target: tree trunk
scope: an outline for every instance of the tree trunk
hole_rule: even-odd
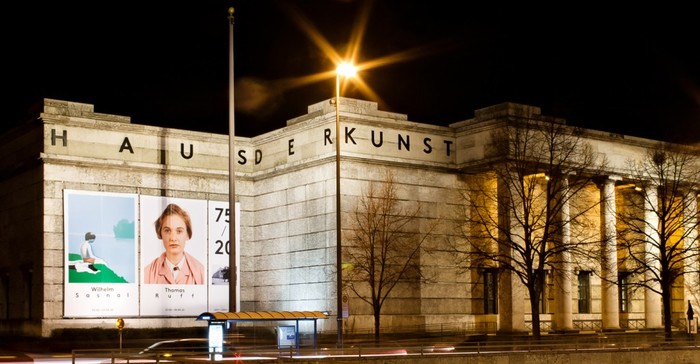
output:
[[[530,297],[530,301],[532,316],[532,334],[534,338],[539,339],[541,334],[540,325],[539,304],[538,299],[538,295],[532,291]]]
[[[672,328],[671,305],[671,286],[669,283],[668,287],[662,287],[662,291],[663,321],[665,337],[668,339],[672,339]]]
[[[375,343],[379,343],[380,333],[380,312],[377,308],[374,311],[374,337]]]

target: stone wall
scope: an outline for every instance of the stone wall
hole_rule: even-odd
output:
[[[98,328],[113,325],[114,317],[64,320],[64,232],[63,199],[65,190],[97,191],[220,201],[229,200],[229,137],[224,135],[132,124],[129,117],[96,113],[93,105],[45,99],[37,119],[0,136],[1,168],[0,193],[5,205],[0,212],[0,248],[13,253],[0,257],[1,286],[9,295],[0,299],[0,325],[8,331],[16,330],[46,336],[58,328]],[[565,121],[542,115],[538,107],[508,103],[477,110],[474,118],[444,127],[410,122],[405,114],[380,111],[374,102],[341,98],[341,212],[343,235],[351,228],[353,207],[372,181],[380,181],[388,170],[396,176],[400,197],[404,203],[422,207],[416,229],[424,229],[433,221],[441,222],[420,254],[421,267],[432,280],[416,285],[399,285],[382,311],[382,327],[456,323],[495,322],[494,317],[477,312],[473,277],[456,266],[444,243],[455,238],[455,213],[462,203],[459,193],[465,174],[486,171],[494,156],[489,154],[490,134],[510,122],[529,120],[561,123]],[[236,199],[241,205],[241,307],[243,311],[282,310],[328,311],[331,316],[337,315],[336,272],[335,108],[326,100],[309,106],[308,113],[288,121],[287,127],[251,138],[235,138],[235,169]],[[597,152],[610,158],[610,174],[623,173],[626,160],[637,157],[656,142],[593,131],[580,131]],[[365,331],[373,326],[371,308],[356,297],[350,297],[350,317],[346,322],[347,327]],[[159,319],[134,317],[128,321],[132,328],[198,326],[191,317]],[[321,320],[319,330],[334,330],[337,320]],[[600,314],[598,289],[594,281],[594,315]],[[520,302],[515,302],[516,314],[522,311]]]

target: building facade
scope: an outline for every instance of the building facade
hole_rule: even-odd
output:
[[[118,317],[125,319],[128,328],[187,327],[203,325],[193,319],[202,312],[228,310],[228,255],[233,250],[228,240],[229,138],[224,135],[132,124],[129,117],[96,113],[93,105],[46,99],[37,108],[34,119],[0,136],[3,208],[0,217],[0,247],[7,253],[0,257],[0,332],[49,337],[55,330],[67,328],[110,328]],[[325,311],[334,319],[340,312],[345,331],[373,329],[372,307],[347,292],[344,307],[338,307],[336,273],[335,107],[327,100],[308,106],[308,114],[289,120],[284,128],[250,138],[235,137],[235,171],[239,268],[239,311]],[[465,176],[488,173],[493,161],[492,134],[509,122],[564,122],[542,114],[537,107],[508,103],[477,110],[474,118],[445,127],[411,122],[406,115],[378,110],[377,103],[343,98],[340,106],[341,140],[341,215],[344,239],[353,227],[352,212],[369,183],[380,182],[388,170],[396,177],[400,199],[421,207],[418,225],[431,221],[460,222],[455,214],[465,203],[460,192],[469,183]],[[458,324],[465,328],[486,327],[502,331],[528,331],[532,320],[526,294],[515,279],[507,279],[496,270],[459,265],[445,242],[460,240],[453,223],[444,223],[432,232],[419,259],[421,267],[433,280],[398,287],[382,310],[382,327],[387,331],[400,327]],[[549,281],[543,297],[541,328],[576,330],[662,327],[660,296],[642,290],[623,294],[601,274],[601,265],[591,264],[589,270],[573,269],[564,291]],[[144,277],[147,264],[164,250],[153,226],[160,213],[172,203],[189,210],[193,229],[185,250],[206,266],[203,284],[152,284]],[[590,195],[607,202],[622,199],[630,182],[627,161],[640,159],[660,142],[589,130],[576,130],[608,164],[599,184],[590,186]],[[614,246],[618,223],[614,207],[597,209],[599,238]],[[684,318],[686,302],[699,303],[691,284],[679,284],[673,295],[673,318]],[[319,330],[335,330],[336,319],[319,321]],[[85,259],[87,247],[103,261],[88,264]],[[697,233],[690,235],[686,244],[697,246]],[[697,255],[689,266],[697,265]]]

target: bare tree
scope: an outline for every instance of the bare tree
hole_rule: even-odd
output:
[[[672,293],[674,284],[681,283],[680,279],[685,276],[690,280],[693,289],[697,289],[698,259],[700,258],[698,248],[698,221],[700,217],[698,212],[697,195],[700,184],[700,166],[696,150],[660,147],[649,150],[642,160],[629,161],[629,170],[640,192],[625,193],[624,203],[618,213],[619,228],[618,233],[618,249],[623,251],[620,267],[633,277],[627,284],[633,287],[642,287],[660,295],[662,300],[662,315],[665,334],[670,337],[672,330]]]
[[[596,260],[600,243],[599,230],[593,229],[599,216],[597,210],[601,200],[591,192],[596,190],[594,180],[606,166],[605,158],[599,158],[576,130],[556,121],[528,121],[520,120],[511,123],[493,134],[491,155],[493,160],[487,171],[466,177],[466,187],[462,194],[464,210],[460,212],[461,235],[453,245],[460,266],[467,270],[491,268],[498,270],[501,282],[514,276],[523,284],[529,295],[533,336],[540,337],[540,302],[548,274],[552,274],[558,290],[569,292],[572,288],[570,283],[565,286],[561,282],[570,282],[573,264],[584,265]]]
[[[420,232],[420,204],[412,209],[404,209],[410,202],[399,200],[398,187],[394,175],[388,172],[383,182],[371,182],[354,209],[353,222],[349,242],[344,251],[346,262],[346,286],[359,298],[371,306],[374,318],[375,340],[379,341],[381,309],[395,287],[401,283],[411,284],[420,282],[425,279],[420,267],[421,248],[436,226],[435,222],[428,222],[424,231]]]

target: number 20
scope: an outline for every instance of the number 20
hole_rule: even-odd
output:
[[[215,254],[222,255],[224,254],[229,255],[230,253],[230,246],[229,241],[226,241],[225,243],[221,240],[217,240],[215,243],[216,247]]]

